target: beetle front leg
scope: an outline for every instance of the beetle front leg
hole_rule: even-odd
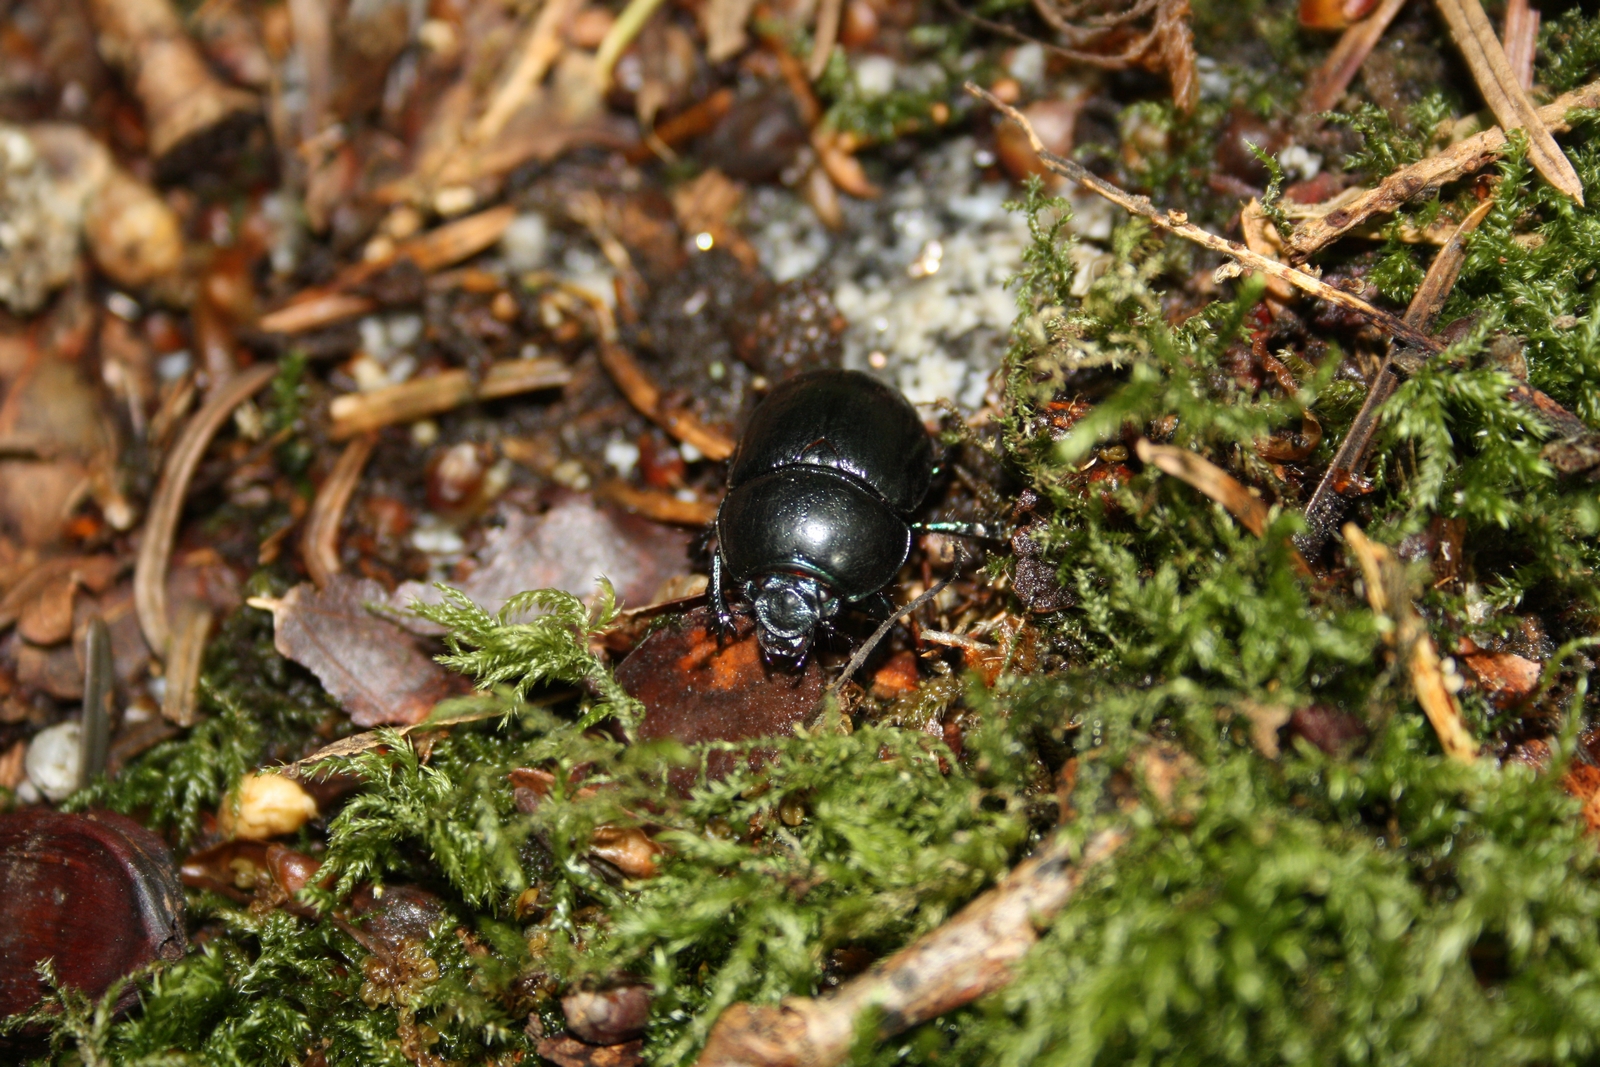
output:
[[[726,600],[726,591],[724,586],[722,558],[720,546],[712,551],[710,580],[708,590],[712,624],[720,640],[733,630],[733,616]]]

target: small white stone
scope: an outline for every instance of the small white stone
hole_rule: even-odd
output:
[[[76,721],[67,721],[52,726],[42,731],[31,740],[25,756],[24,767],[29,781],[50,801],[60,802],[77,789],[81,768],[81,725]]]
[[[501,238],[501,251],[507,265],[514,271],[523,272],[537,269],[545,263],[549,250],[549,231],[548,224],[543,215],[531,212],[519,215],[512,221]]]
[[[857,59],[854,64],[854,74],[857,87],[864,97],[884,97],[893,90],[895,85],[896,67],[894,60],[886,56],[868,54]]]
[[[1300,145],[1291,145],[1280,151],[1277,157],[1287,176],[1297,176],[1301,180],[1308,180],[1319,174],[1322,164],[1322,157]]]
[[[1038,85],[1043,81],[1045,73],[1045,53],[1042,45],[1035,43],[1028,43],[1014,49],[1007,65],[1007,72],[1019,82],[1025,85]]]
[[[604,458],[607,464],[617,471],[622,478],[629,477],[639,461],[640,451],[636,444],[623,439],[612,439],[607,442],[604,449]]]
[[[424,325],[422,316],[409,313],[390,315],[386,321],[388,340],[395,350],[403,350],[411,347],[421,338]]]

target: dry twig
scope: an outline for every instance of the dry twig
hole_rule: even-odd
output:
[[[1048,169],[1071,180],[1166,231],[1232,258],[1242,267],[1282,280],[1302,291],[1356,313],[1391,335],[1421,350],[1432,353],[1441,350],[1438,342],[1394,316],[1349,293],[1331,286],[1311,274],[1279,262],[1189,223],[1186,213],[1174,210],[1162,211],[1156,208],[1147,197],[1130,194],[1094,175],[1079,164],[1048,151],[1026,118],[1020,112],[969,81],[965,87],[968,92],[990,103],[1022,128],[1035,152]]]
[[[379,260],[361,262],[346,270],[330,284],[298,293],[283,307],[261,318],[257,327],[264,332],[295,333],[317,328],[373,310],[378,304],[371,298],[346,292],[403,259],[409,260],[424,273],[431,273],[483,251],[499,240],[515,217],[515,208],[503,205],[444,224],[397,247],[392,255]]]
[[[696,1067],[831,1067],[844,1061],[857,1038],[857,1022],[875,1018],[879,1037],[894,1035],[1002,988],[1013,980],[1015,966],[1038,939],[1038,930],[1069,901],[1088,871],[1110,859],[1127,839],[1121,831],[1104,831],[1089,840],[1076,864],[1071,840],[1060,834],[948,922],[825,997],[786,999],[778,1006],[733,1005],[720,1015]]]
[[[1447,757],[1469,765],[1477,760],[1478,747],[1463,724],[1459,703],[1444,676],[1443,665],[1425,623],[1413,609],[1406,586],[1405,569],[1386,546],[1370,541],[1354,523],[1345,525],[1342,532],[1362,568],[1366,594],[1373,611],[1393,623],[1384,638],[1406,664],[1416,696],[1435,731]]]
[[[136,610],[143,635],[152,652],[159,657],[166,657],[169,635],[165,581],[176,530],[189,483],[210,441],[239,405],[268,383],[277,373],[276,365],[265,364],[247,369],[217,388],[201,409],[192,417],[167,459],[145,523],[135,567],[134,596]]]
[[[1304,511],[1308,530],[1297,538],[1298,548],[1308,556],[1316,556],[1343,515],[1345,503],[1344,491],[1357,481],[1376,429],[1379,409],[1397,389],[1403,376],[1392,345],[1374,378],[1363,403]],[[1465,262],[1466,240],[1492,209],[1494,201],[1488,198],[1473,210],[1439,251],[1407,308],[1406,321],[1419,330],[1428,329],[1446,300]]]
[[[472,130],[472,144],[484,145],[495,139],[512,117],[537,91],[539,85],[562,50],[561,34],[578,10],[578,0],[546,0],[517,54],[516,64],[502,82]]]
[[[335,440],[344,440],[392,424],[408,422],[454,408],[473,400],[494,399],[542,389],[564,387],[571,379],[570,369],[558,359],[516,359],[494,362],[477,382],[468,370],[457,369],[368,392],[344,394],[330,404],[331,425],[330,436]]]
[[[716,516],[719,504],[715,501],[700,499],[684,500],[666,491],[636,487],[615,479],[602,482],[595,490],[597,496],[610,500],[629,510],[661,523],[699,528],[706,527]]]
[[[614,382],[633,406],[679,441],[693,446],[709,459],[722,460],[731,456],[735,442],[727,433],[704,423],[691,412],[664,404],[661,391],[625,347],[615,342],[602,340],[599,347],[600,362]]]
[[[318,589],[325,588],[331,578],[341,570],[338,548],[338,534],[345,510],[376,443],[377,435],[370,431],[349,441],[332,469],[319,487],[307,516],[301,543],[302,561]]]
[[[1524,128],[1529,138],[1529,161],[1554,187],[1582,205],[1584,201],[1581,180],[1534,107],[1494,32],[1479,0],[1434,0],[1488,105],[1504,129]]]
[[[89,10],[96,25],[100,53],[124,75],[144,109],[151,156],[160,161],[182,148],[241,119],[250,121],[258,111],[257,99],[250,93],[225,86],[214,77],[167,0],[92,0]]]
[[[1441,153],[1392,172],[1376,186],[1325,215],[1297,228],[1286,243],[1291,262],[1303,262],[1317,251],[1355,229],[1374,215],[1392,212],[1407,202],[1425,195],[1478,170],[1504,155],[1508,142],[1503,128],[1495,127],[1460,142]],[[1570,129],[1569,113],[1600,107],[1600,80],[1563,95],[1537,112],[1545,126],[1555,133]]]

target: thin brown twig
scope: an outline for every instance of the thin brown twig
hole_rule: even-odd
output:
[[[894,1035],[1002,988],[1014,979],[1016,965],[1038,939],[1040,927],[1067,905],[1088,872],[1108,861],[1127,840],[1125,832],[1111,829],[1092,836],[1079,855],[1068,834],[1058,834],[993,888],[970,903],[948,922],[826,996],[814,998],[789,997],[777,1006],[736,1004],[724,1011],[712,1030],[696,1067],[831,1067],[844,1061],[858,1038],[858,1023],[871,1018],[880,1037]]]
[[[571,379],[571,370],[558,359],[514,359],[492,363],[478,381],[465,369],[455,369],[368,392],[344,394],[330,403],[331,438],[343,440],[389,425],[408,422],[452,409],[469,401],[501,398],[542,389],[564,387]]]
[[[338,535],[343,516],[377,440],[377,434],[370,431],[350,441],[318,489],[308,513],[301,541],[302,560],[315,585],[322,590],[342,568],[338,551]]]
[[[1371,189],[1321,217],[1306,222],[1289,237],[1285,247],[1292,262],[1303,262],[1317,251],[1355,229],[1375,215],[1393,212],[1406,202],[1428,194],[1485,166],[1504,155],[1509,141],[1503,129],[1497,126],[1460,142],[1445,151],[1392,172]],[[1537,111],[1547,129],[1558,133],[1571,129],[1570,113],[1600,107],[1600,79],[1565,94]]]
[[[735,442],[728,434],[703,422],[689,411],[664,404],[661,390],[627,349],[619,343],[602,339],[599,344],[600,362],[619,389],[636,409],[679,441],[693,446],[709,459],[722,460],[732,455]]]
[[[1486,102],[1504,129],[1524,128],[1529,142],[1528,159],[1552,186],[1582,205],[1584,201],[1581,180],[1531,102],[1491,25],[1479,0],[1434,0],[1447,24],[1451,35],[1463,55]]]
[[[1242,267],[1284,281],[1304,292],[1358,314],[1387,333],[1425,352],[1440,351],[1440,343],[1394,316],[1306,272],[1287,265],[1191,224],[1183,211],[1160,211],[1144,196],[1130,194],[1096,176],[1077,163],[1049,152],[1025,116],[973,82],[966,82],[965,90],[989,103],[1022,128],[1035,152],[1048,169],[1069,179],[1168,232],[1234,259]]]
[[[1367,453],[1378,424],[1378,413],[1400,384],[1402,373],[1392,345],[1372,382],[1364,402],[1304,510],[1308,530],[1296,539],[1301,553],[1316,557],[1343,515],[1346,501],[1343,492],[1354,482],[1365,465]],[[1428,329],[1446,300],[1464,264],[1467,240],[1493,207],[1494,199],[1487,199],[1467,216],[1435,257],[1407,308],[1406,321],[1418,329]]]
[[[161,709],[163,718],[180,728],[189,728],[198,720],[198,690],[204,653],[213,622],[213,615],[210,606],[199,600],[189,600],[179,606],[168,649],[165,678],[166,686]]]
[[[268,383],[278,373],[275,365],[265,364],[246,369],[217,389],[191,419],[167,459],[145,523],[135,568],[134,597],[136,611],[144,638],[154,654],[165,658],[169,637],[166,590],[166,575],[179,519],[189,483],[210,441],[238,406]]]
[[[697,498],[685,500],[663,490],[640,488],[613,478],[602,483],[594,489],[597,496],[610,500],[631,511],[657,522],[699,528],[706,527],[715,517],[719,508],[716,501]]]

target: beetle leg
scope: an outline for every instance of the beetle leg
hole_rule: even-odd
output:
[[[712,622],[719,639],[731,632],[733,625],[732,613],[727,604],[723,576],[720,547],[712,551],[710,580],[708,591]]]
[[[893,602],[886,592],[879,591],[860,601],[856,607],[871,618],[878,621],[888,618],[895,610]]]

